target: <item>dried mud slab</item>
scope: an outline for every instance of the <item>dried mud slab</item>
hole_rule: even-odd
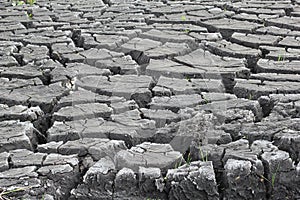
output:
[[[300,125],[300,0],[238,1],[199,1],[93,0],[79,1],[39,0],[31,4],[18,5],[11,1],[0,1],[0,199],[96,200],[101,199],[131,200],[152,199],[171,200],[260,199],[265,200],[300,199]]]

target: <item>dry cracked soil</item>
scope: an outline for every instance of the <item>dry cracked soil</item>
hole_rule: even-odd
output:
[[[32,5],[14,5],[12,1],[0,0],[0,199],[57,200],[71,199],[96,200],[104,199],[123,200],[219,200],[300,200],[300,0],[202,0],[180,1],[164,0],[160,1],[144,0],[38,0]]]

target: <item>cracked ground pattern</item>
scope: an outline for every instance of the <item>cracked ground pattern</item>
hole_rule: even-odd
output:
[[[300,0],[195,0],[191,1],[107,0],[39,0],[32,5],[14,5],[6,0],[1,0],[0,8],[0,199],[57,200],[95,199],[134,200],[224,200],[300,200]]]

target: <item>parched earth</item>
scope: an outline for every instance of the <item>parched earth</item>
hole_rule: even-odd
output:
[[[38,0],[35,4],[14,6],[9,1],[1,0],[0,8],[0,199],[26,199],[31,200],[74,199],[155,200],[162,199],[181,200],[215,200],[219,199],[232,200],[255,199],[300,200],[300,0],[249,0],[239,1],[219,0],[172,1],[120,0]]]

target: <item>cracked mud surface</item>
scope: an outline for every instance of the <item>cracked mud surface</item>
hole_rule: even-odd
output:
[[[11,2],[0,1],[0,199],[96,199],[134,200],[167,199],[173,200],[258,199],[295,200],[300,199],[300,9],[300,0],[252,0],[230,1],[198,0],[194,1],[78,0],[39,0],[32,6],[26,5],[12,6]]]

